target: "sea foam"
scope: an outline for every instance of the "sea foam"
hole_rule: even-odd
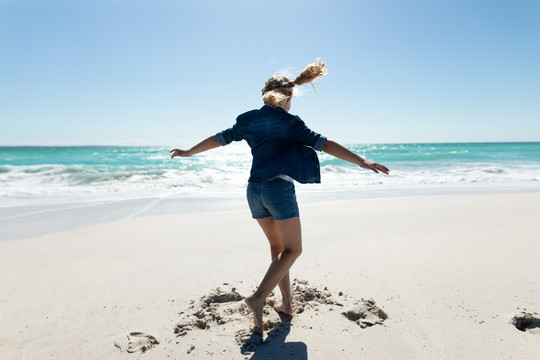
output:
[[[188,158],[170,159],[169,148],[163,147],[0,147],[0,197],[4,200],[0,206],[11,206],[16,203],[27,204],[37,201],[60,199],[76,202],[78,198],[85,199],[132,199],[150,197],[172,197],[179,195],[206,196],[231,193],[236,194],[244,192],[251,164],[250,149],[244,144],[234,144]],[[317,185],[297,186],[300,192],[363,190],[383,192],[404,189],[419,189],[429,187],[444,192],[445,187],[487,186],[493,189],[498,185],[505,188],[540,187],[540,143],[492,143],[480,144],[360,144],[348,146],[352,150],[369,159],[382,163],[392,170],[390,175],[377,174],[320,152],[322,183]]]

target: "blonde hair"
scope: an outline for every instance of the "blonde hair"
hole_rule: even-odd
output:
[[[294,80],[290,81],[286,76],[274,75],[267,80],[262,90],[262,99],[265,104],[271,106],[279,106],[285,103],[292,94],[294,86],[310,83],[317,94],[315,86],[313,83],[316,79],[324,77],[327,73],[327,69],[323,69],[326,64],[318,59],[314,63],[310,64],[298,74]]]

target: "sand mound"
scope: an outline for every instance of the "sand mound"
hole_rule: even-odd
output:
[[[294,279],[291,285],[291,289],[293,297],[293,316],[275,312],[273,306],[278,300],[272,293],[268,298],[263,309],[264,319],[264,327],[262,332],[254,329],[252,315],[244,301],[245,297],[238,293],[236,288],[224,283],[225,288],[218,287],[198,300],[192,300],[188,309],[179,313],[181,319],[174,327],[174,333],[177,337],[181,337],[193,331],[200,331],[201,336],[208,336],[208,332],[212,332],[213,336],[217,335],[234,337],[243,354],[253,352],[256,347],[267,343],[273,338],[278,338],[283,341],[291,329],[291,319],[307,311],[324,312],[328,316],[336,307],[343,308],[346,304],[348,309],[341,313],[348,319],[356,323],[363,328],[377,324],[381,324],[388,316],[383,310],[375,305],[374,299],[364,300],[351,300],[349,296],[340,291],[337,295],[338,301],[326,287],[321,288],[311,285],[305,280]],[[127,342],[115,342],[115,346],[121,350],[131,353],[143,353],[160,343],[154,336],[140,332],[131,332],[127,337]],[[188,355],[194,350],[195,346],[191,345],[187,350]]]
[[[192,331],[210,331],[232,336],[233,332],[235,339],[243,354],[252,353],[257,346],[267,344],[274,337],[285,338],[290,331],[292,317],[284,316],[275,312],[272,305],[278,300],[272,293],[267,300],[263,310],[265,322],[263,332],[253,329],[253,316],[244,302],[244,296],[240,295],[235,288],[226,283],[222,287],[216,288],[206,295],[201,297],[198,301],[192,300],[188,309],[180,313],[180,321],[174,326],[174,332],[177,337],[181,337]],[[337,307],[342,308],[346,305],[351,305],[342,314],[351,321],[355,322],[363,328],[382,323],[387,317],[386,313],[376,305],[373,299],[356,301],[339,291],[335,299],[327,287],[321,288],[309,284],[308,281],[295,279],[291,285],[291,289],[293,297],[293,317],[298,316],[308,310],[319,312],[331,312]]]
[[[238,293],[234,286],[227,290],[216,288],[207,295],[200,298],[198,302],[193,301],[187,311],[180,313],[182,317],[180,322],[176,325],[174,331],[177,336],[183,336],[189,331],[195,329],[207,330],[216,325],[223,325],[232,321],[252,323],[252,315],[243,301],[244,297]],[[293,315],[299,315],[307,309],[319,310],[321,306],[336,307],[343,307],[345,302],[351,302],[341,291],[338,295],[340,301],[336,300],[326,286],[322,289],[311,285],[305,280],[294,279],[291,285],[291,289],[293,297]],[[373,299],[363,300],[353,302],[353,306],[343,313],[349,320],[356,322],[363,327],[381,323],[387,318],[386,313],[376,305]],[[276,319],[265,319],[274,312],[272,307],[277,300],[272,293],[267,300],[263,311],[265,316],[264,330],[269,331],[282,322]],[[251,330],[247,330],[243,333],[242,338],[253,336]],[[226,282],[223,286],[230,286]]]
[[[333,298],[327,287],[321,290],[316,287],[309,285],[308,281],[302,280],[294,279],[291,285],[291,290],[294,302],[293,307],[294,312],[298,314],[302,313],[305,309],[309,308],[318,309],[321,304],[330,305],[343,306],[342,304]]]
[[[183,336],[189,331],[195,328],[203,330],[208,329],[216,325],[222,325],[232,321],[241,321],[243,317],[247,316],[249,312],[246,305],[240,301],[245,298],[238,293],[234,287],[227,291],[220,288],[216,288],[209,294],[200,298],[197,305],[194,300],[186,312],[180,313],[182,320],[174,327],[174,333],[179,336]]]

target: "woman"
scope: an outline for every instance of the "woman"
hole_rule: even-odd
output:
[[[272,262],[257,290],[246,298],[246,304],[254,315],[255,326],[262,331],[263,327],[263,307],[266,298],[278,284],[282,295],[282,301],[274,305],[276,311],[292,316],[292,298],[290,286],[289,270],[302,251],[301,226],[294,188],[293,179],[301,183],[320,183],[320,172],[318,158],[313,149],[324,152],[378,173],[388,174],[389,170],[383,165],[366,160],[337,143],[309,129],[299,117],[289,114],[294,86],[311,83],[314,88],[313,81],[326,75],[325,63],[318,61],[306,67],[292,82],[284,76],[273,76],[267,80],[262,90],[263,108],[239,115],[233,127],[210,137],[188,150],[173,149],[171,158],[178,157],[188,157],[235,141],[246,140],[252,150],[253,159],[247,191],[247,197],[252,216],[260,225],[270,244]]]

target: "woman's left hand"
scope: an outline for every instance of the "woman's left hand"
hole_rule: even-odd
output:
[[[175,149],[171,150],[170,153],[172,153],[171,158],[172,159],[175,157],[179,156],[180,157],[190,157],[191,155],[189,152],[189,150]]]

